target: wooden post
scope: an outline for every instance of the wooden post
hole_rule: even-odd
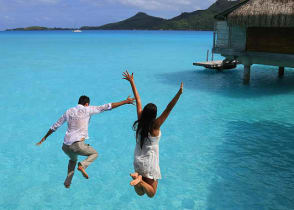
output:
[[[232,30],[230,25],[229,28],[229,35],[228,46],[229,50],[231,47],[231,45],[232,41],[231,43],[232,35]]]
[[[244,84],[246,85],[249,84],[250,80],[250,71],[251,65],[245,64],[244,67],[243,83]]]
[[[207,55],[206,60],[208,63],[209,55],[209,50],[207,50]]]
[[[215,44],[216,36],[216,31],[214,31],[213,36],[213,50],[215,48]]]
[[[279,67],[278,75],[281,79],[284,75],[284,67]]]
[[[214,51],[212,50],[211,62],[212,61],[214,60]]]

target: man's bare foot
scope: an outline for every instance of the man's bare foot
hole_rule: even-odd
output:
[[[133,173],[129,175],[134,179],[135,179],[140,175],[136,172]]]
[[[130,185],[134,186],[139,184],[142,180],[142,176],[140,174],[137,178],[130,182]]]
[[[68,189],[70,188],[70,184],[64,184],[65,188],[69,188]]]
[[[82,163],[78,163],[78,169],[87,180],[89,177],[85,170],[81,164]]]

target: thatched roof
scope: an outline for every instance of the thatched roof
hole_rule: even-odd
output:
[[[231,8],[216,16],[216,19],[226,19],[230,25],[239,25],[249,27],[294,27],[294,0],[244,0],[244,1],[232,8]]]

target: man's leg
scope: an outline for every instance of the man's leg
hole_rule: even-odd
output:
[[[64,144],[62,148],[66,155],[68,155],[70,159],[68,165],[68,171],[67,176],[64,183],[65,187],[68,188],[70,187],[72,179],[74,175],[74,172],[77,161],[77,155],[72,151],[71,151],[69,146]]]
[[[68,167],[68,173],[66,178],[64,184],[66,188],[69,188],[73,177],[74,176],[74,172],[77,161],[69,160]]]
[[[85,144],[84,140],[75,144],[75,151],[78,155],[87,156],[88,156],[86,159],[81,162],[79,162],[78,166],[78,170],[81,171],[82,175],[86,178],[89,178],[85,170],[98,156],[98,154],[96,150],[88,144]]]

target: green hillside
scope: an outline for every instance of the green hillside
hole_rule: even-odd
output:
[[[183,13],[180,15],[171,19],[167,21],[163,24],[159,26],[163,29],[184,30],[213,30],[215,19],[214,21],[214,16],[219,13],[239,3],[240,3],[241,0],[236,1],[222,0],[218,0],[207,9],[205,10],[199,10],[189,13]]]

